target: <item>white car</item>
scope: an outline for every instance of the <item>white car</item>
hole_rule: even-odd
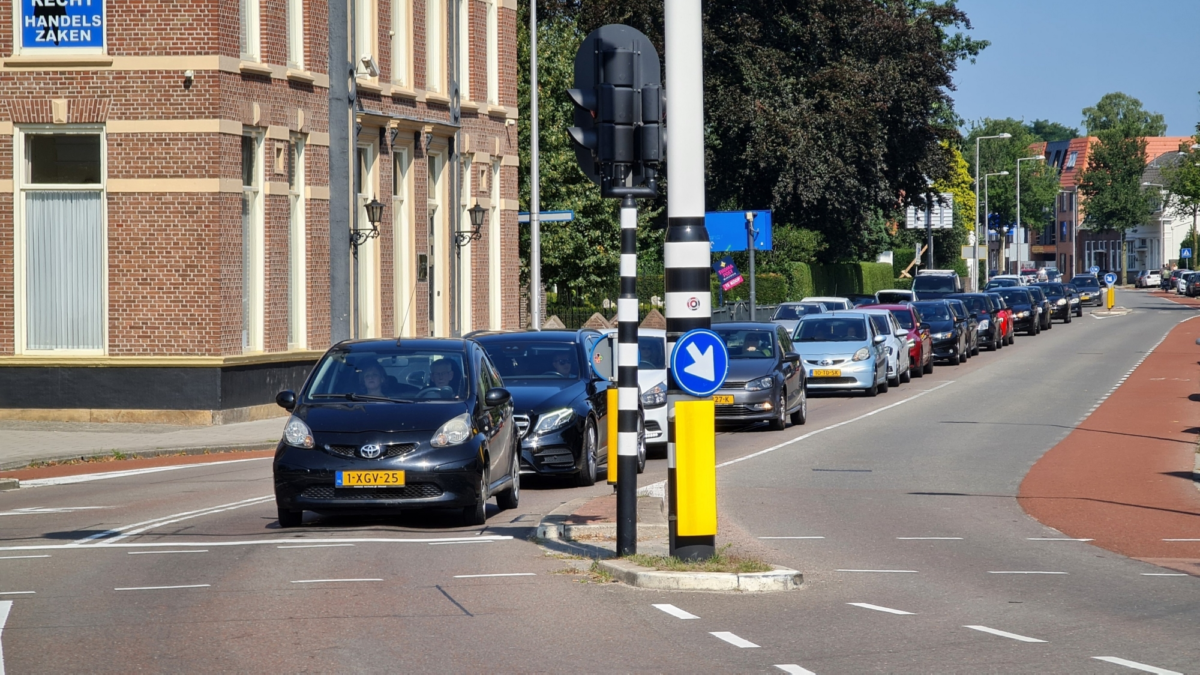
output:
[[[853,309],[853,303],[847,298],[843,297],[821,296],[804,297],[800,302],[808,303],[811,302],[819,303],[825,307],[826,311],[848,310]]]
[[[771,322],[784,327],[789,335],[793,332],[800,319],[809,314],[817,314],[826,312],[825,306],[818,302],[785,302],[780,304],[771,318]]]
[[[1136,286],[1140,288],[1149,288],[1159,286],[1162,280],[1161,273],[1157,270],[1144,270],[1138,274],[1136,281]]]
[[[1183,295],[1186,290],[1187,279],[1193,272],[1188,271],[1180,274],[1176,283],[1176,293],[1179,295]]]
[[[645,437],[648,453],[652,445],[661,455],[665,450],[668,439],[668,428],[666,399],[667,375],[666,331],[659,329],[638,328],[639,384],[644,421]],[[617,346],[617,329],[608,329],[601,332],[613,340],[613,352],[615,357]]]
[[[911,345],[908,340],[908,331],[900,326],[895,317],[890,310],[858,308],[856,311],[867,315],[874,325],[877,334],[886,336],[885,345],[887,349],[887,375],[889,382],[889,386],[897,387],[902,383],[910,382],[911,373],[910,352]]]

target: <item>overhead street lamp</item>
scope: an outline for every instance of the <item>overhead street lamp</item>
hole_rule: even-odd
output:
[[[974,186],[976,195],[975,214],[975,240],[973,257],[975,262],[973,263],[970,271],[970,275],[973,282],[974,290],[978,291],[980,286],[978,276],[979,241],[981,237],[980,225],[978,191],[979,183],[980,157],[980,141],[987,139],[1004,139],[1011,138],[1011,134],[1007,133],[1002,133],[997,135],[977,137],[976,141],[975,160],[975,177]]]
[[[1002,176],[1009,175],[1009,171],[1002,171],[998,172],[990,173],[984,175],[984,218],[986,220],[990,213],[988,206],[988,179],[993,176]],[[976,246],[978,243],[978,236],[976,239]]]
[[[1020,238],[1020,234],[1024,231],[1021,220],[1020,183],[1020,163],[1023,161],[1040,161],[1045,159],[1045,155],[1039,155],[1023,158],[1018,158],[1016,162],[1016,230],[1018,234],[1018,239]],[[1016,247],[1019,252],[1019,240]],[[1023,261],[1018,260],[1019,263]]]

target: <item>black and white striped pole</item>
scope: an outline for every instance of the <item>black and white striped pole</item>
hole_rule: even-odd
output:
[[[637,213],[634,198],[628,195],[623,198],[620,209],[621,239],[620,272],[620,295],[618,301],[618,324],[617,367],[618,406],[617,525],[617,556],[627,556],[636,553],[637,536],[636,532],[637,490],[639,379],[638,370],[638,302],[636,290],[637,268],[636,241]]]
[[[671,172],[664,256],[667,347],[670,354],[684,332],[711,326],[710,243],[704,220],[705,211],[702,34],[701,3],[694,0],[665,0],[665,51],[666,81],[670,87],[671,135],[667,158]],[[667,485],[670,554],[683,559],[708,559],[715,553],[715,456],[709,465],[708,455],[715,450],[715,431],[711,397],[707,402],[687,395],[678,387],[673,370],[668,379],[668,472]],[[681,464],[687,464],[686,480],[680,481]]]

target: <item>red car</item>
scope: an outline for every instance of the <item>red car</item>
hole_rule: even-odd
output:
[[[908,331],[907,337],[910,353],[910,373],[912,377],[922,377],[925,373],[933,373],[933,348],[931,335],[928,329],[921,329],[922,320],[916,309],[910,304],[885,304],[865,305],[855,309],[885,309],[891,312],[902,328]]]
[[[1015,326],[1013,314],[1013,310],[1009,307],[999,293],[986,293],[991,297],[992,301],[1000,307],[996,312],[997,321],[1002,329],[1000,332],[1001,338],[1001,345],[1010,345],[1014,343],[1015,331]]]

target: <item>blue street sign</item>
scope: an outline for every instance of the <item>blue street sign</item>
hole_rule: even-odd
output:
[[[1092,266],[1089,268],[1089,272],[1093,275],[1095,275],[1099,273],[1100,269],[1098,266]]]
[[[1182,248],[1181,251],[1180,257],[1184,259],[1190,259],[1192,256],[1192,248]]]
[[[1110,286],[1114,285],[1117,279],[1117,275],[1111,272],[1104,275],[1104,281],[1106,285]]]
[[[671,368],[675,381],[684,392],[697,397],[707,397],[719,390],[728,375],[729,359],[728,350],[721,337],[711,330],[705,329],[694,329],[684,334],[675,344],[671,357]]]
[[[756,213],[753,225],[756,231],[754,240],[755,250],[772,250],[772,212],[768,210],[705,212],[705,226],[708,232],[713,252],[747,251],[746,212]]]

